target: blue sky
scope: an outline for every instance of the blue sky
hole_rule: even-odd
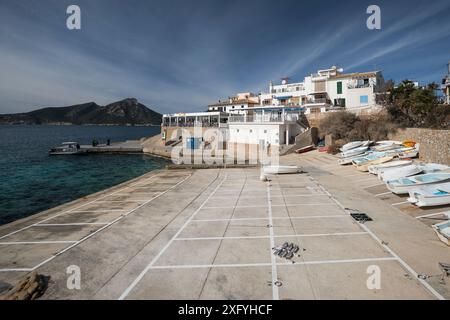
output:
[[[26,0],[0,0],[0,113],[22,112],[45,106],[62,106],[91,101],[104,104],[127,97],[135,97],[144,104],[162,113],[203,110],[207,104],[240,92],[251,91],[256,93],[267,90],[269,80],[277,82],[283,75],[297,81],[318,69],[338,65],[348,72],[357,71],[382,70],[385,78],[397,81],[408,78],[423,82],[439,82],[446,71],[446,64],[450,57],[450,1],[413,0],[397,1],[322,1],[204,0],[89,0]],[[66,7],[75,3],[81,7],[81,30],[71,31],[66,28]],[[366,9],[371,3],[381,6],[381,30],[367,30],[366,25]]]

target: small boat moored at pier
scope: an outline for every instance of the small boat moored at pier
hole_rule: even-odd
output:
[[[79,144],[76,142],[63,142],[61,146],[53,148],[49,150],[49,155],[69,155],[84,154],[88,151],[87,150],[81,149]]]

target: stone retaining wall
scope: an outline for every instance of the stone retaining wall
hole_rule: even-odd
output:
[[[440,130],[417,128],[398,129],[397,132],[389,135],[389,139],[402,141],[407,140],[413,140],[420,143],[419,159],[428,162],[432,162],[450,165],[450,130]]]

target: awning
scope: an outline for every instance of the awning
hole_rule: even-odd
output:
[[[277,97],[274,99],[281,100],[286,100],[292,98],[292,96],[283,96],[281,97]]]

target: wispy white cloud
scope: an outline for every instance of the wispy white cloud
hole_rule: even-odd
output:
[[[369,53],[353,61],[351,65],[345,66],[349,69],[364,65],[376,59],[390,55],[402,50],[406,50],[415,47],[422,47],[428,45],[428,44],[450,36],[450,24],[445,25],[433,23],[421,26],[422,27],[401,32],[391,43],[378,46],[374,46],[374,49],[369,50]],[[407,51],[404,51],[405,57],[407,57]]]
[[[0,48],[0,113],[26,111],[38,106],[58,106],[93,101],[103,104],[132,95],[147,105],[161,112],[201,110],[209,103],[238,92],[266,90],[268,81],[284,76],[292,76],[300,79],[317,68],[324,68],[336,63],[348,68],[357,68],[382,59],[388,62],[392,55],[409,54],[410,50],[435,43],[449,35],[450,24],[432,20],[449,11],[450,2],[421,2],[420,10],[410,10],[406,16],[398,15],[398,20],[392,17],[390,23],[383,23],[383,30],[368,35],[364,25],[366,15],[360,4],[354,8],[349,5],[338,16],[330,4],[330,10],[321,12],[313,2],[307,4],[286,0],[282,3],[253,1],[198,1],[194,2],[154,0],[150,2],[134,0],[129,6],[118,0],[98,1],[79,0],[84,15],[81,33],[70,32],[65,29],[65,5],[71,4],[70,0],[17,1],[0,4],[0,35],[2,44]],[[439,50],[450,51],[450,45],[443,44]],[[404,69],[410,67],[405,58]],[[398,4],[395,9],[401,14]]]

